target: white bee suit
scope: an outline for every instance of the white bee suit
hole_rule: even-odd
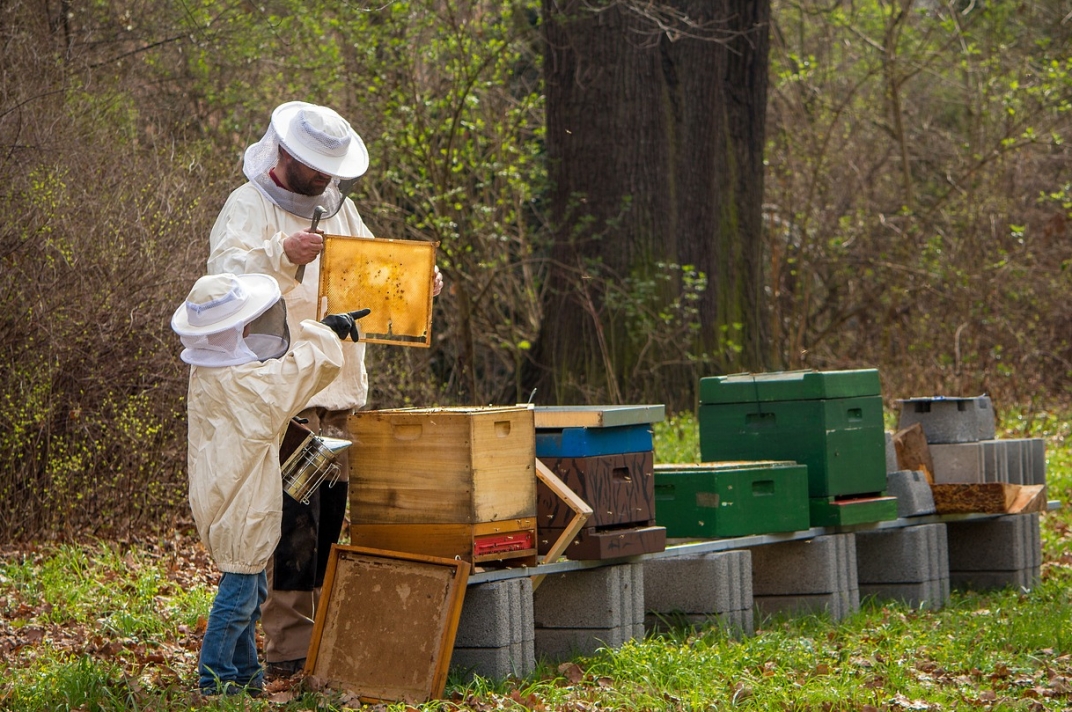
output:
[[[189,500],[201,539],[219,568],[225,572],[252,574],[263,570],[279,541],[283,497],[278,447],[288,421],[304,407],[307,401],[334,381],[344,361],[339,337],[329,328],[311,319],[300,324],[289,351],[281,358],[221,367],[191,366],[187,406],[189,423],[188,456]]]
[[[318,257],[306,266],[302,283],[295,281],[297,266],[288,259],[283,248],[283,241],[289,235],[309,227],[310,221],[286,211],[271,202],[250,182],[233,191],[219,215],[210,235],[210,254],[207,265],[209,273],[266,274],[276,278],[283,293],[289,318],[293,321],[317,318],[316,303],[321,259]],[[368,379],[364,361],[365,343],[343,342],[344,362],[341,373],[334,383],[302,406],[321,407],[331,411],[361,408],[367,400]],[[320,221],[319,229],[328,234],[362,237],[374,237],[361,219],[352,200],[346,197],[337,213]],[[357,310],[365,305],[345,305],[343,311]]]

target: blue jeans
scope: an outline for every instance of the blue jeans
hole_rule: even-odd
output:
[[[199,661],[199,687],[203,693],[238,692],[245,688],[260,690],[263,684],[263,670],[258,659],[255,630],[261,607],[267,595],[266,575],[264,571],[256,574],[223,573],[208,619]]]

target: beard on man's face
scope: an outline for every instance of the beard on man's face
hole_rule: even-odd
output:
[[[293,192],[309,196],[317,196],[322,194],[330,184],[332,177],[305,166],[296,160],[292,159],[285,162],[284,168],[286,184]]]

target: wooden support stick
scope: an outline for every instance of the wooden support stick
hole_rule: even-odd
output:
[[[573,518],[542,559],[542,563],[551,563],[558,559],[591,516],[592,510],[590,506],[567,486],[560,478],[537,458],[535,461],[537,478],[541,481],[575,513]],[[532,576],[532,587],[535,592],[545,575]]]

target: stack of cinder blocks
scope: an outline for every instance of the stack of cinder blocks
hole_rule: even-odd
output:
[[[934,465],[935,484],[1001,483],[1019,485],[1045,485],[1045,451],[1043,438],[996,439],[995,418],[990,400],[986,395],[973,398],[916,398],[903,400],[899,423],[901,429],[919,423],[923,430]],[[1041,554],[1038,514],[1016,514],[985,520],[947,523],[949,583],[954,588],[993,589],[1011,585],[1029,589],[1038,583]]]
[[[932,523],[877,530],[856,532],[857,572],[860,596],[899,601],[916,608],[939,609],[948,602],[950,590],[947,537],[945,523]],[[904,519],[935,513],[935,504],[930,486],[923,472],[899,469],[891,432],[886,432],[886,455],[888,492],[897,497],[898,517]]]
[[[753,573],[752,592],[756,610],[762,615],[787,614],[816,614],[827,613],[834,620],[839,620],[858,610],[860,603],[855,535],[850,533],[817,536],[812,539],[762,545],[751,548]]]
[[[666,630],[674,627],[716,625],[733,635],[751,635],[754,630],[751,553],[747,549],[696,555],[648,560],[644,562],[644,603],[647,613],[645,620],[647,630]]]
[[[879,599],[900,601],[915,608],[939,609],[948,603],[950,591],[949,548],[945,523],[933,523],[889,529],[856,532],[857,570],[860,596],[873,596]]]
[[[465,678],[477,675],[491,679],[502,679],[510,676],[523,677],[535,670],[533,595],[531,579],[525,577],[472,585],[467,588],[451,660],[451,668]]]
[[[591,654],[600,648],[618,648],[628,640],[644,637],[644,567],[642,563],[628,563],[595,568],[589,570],[547,575],[534,593],[535,652],[538,658],[561,660],[577,655]]]
[[[989,397],[980,396],[969,398],[932,397],[901,400],[899,427],[903,429],[917,423],[922,426],[934,466],[935,484],[970,483],[1003,483],[1025,485],[1045,484],[1045,455],[1044,440],[1040,438],[996,439],[995,417]]]
[[[958,589],[986,590],[1011,586],[1030,591],[1039,583],[1041,558],[1041,545],[1038,513],[1003,516],[987,520],[948,523],[949,564],[951,585]]]

